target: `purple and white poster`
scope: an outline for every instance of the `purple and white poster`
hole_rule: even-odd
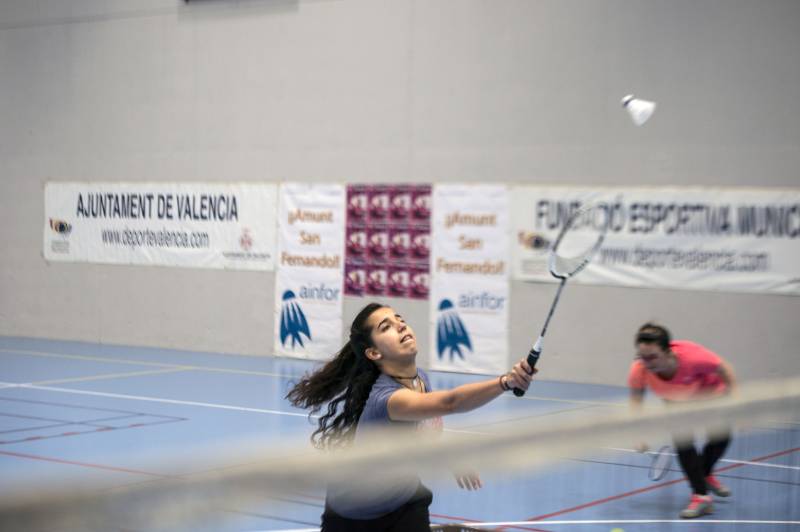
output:
[[[431,184],[353,184],[347,186],[347,204],[345,282],[345,294],[351,296],[377,296],[422,299],[428,299],[430,268],[430,242]]]

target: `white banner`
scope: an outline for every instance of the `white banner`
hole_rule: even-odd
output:
[[[274,270],[276,186],[268,184],[142,183],[81,183],[51,182],[45,186],[44,256],[46,260],[55,261],[262,270]]]
[[[547,247],[562,225],[570,206],[587,201],[599,202],[610,216],[610,228],[600,251],[586,269],[573,280],[579,283],[642,287],[792,294],[800,293],[800,189],[768,189],[673,187],[559,187],[527,186],[513,188],[512,204],[514,239],[513,277],[524,280],[551,281],[546,265]]]
[[[343,185],[286,183],[281,185],[279,212],[278,266],[276,278],[275,323],[275,353],[279,355],[320,360],[330,358],[342,346],[342,322],[345,214],[345,189]]]
[[[431,309],[430,313],[431,341],[431,369],[476,373],[502,373],[508,369],[508,340],[507,336],[509,287],[509,203],[508,190],[505,186],[457,185],[435,185],[433,191]]]

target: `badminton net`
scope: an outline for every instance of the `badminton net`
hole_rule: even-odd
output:
[[[668,439],[675,430],[704,429],[713,433],[719,427],[732,426],[741,434],[756,434],[759,447],[752,450],[753,459],[783,450],[799,450],[800,377],[742,385],[735,396],[683,405],[647,408],[638,413],[622,407],[604,414],[571,415],[568,419],[544,418],[507,424],[486,422],[487,430],[451,432],[440,438],[402,437],[396,433],[376,433],[352,450],[333,453],[297,448],[296,444],[252,450],[257,446],[251,440],[221,449],[196,450],[162,458],[153,468],[192,460],[191,471],[203,470],[196,462],[214,463],[205,472],[114,488],[82,479],[80,485],[68,477],[40,479],[12,492],[0,493],[0,530],[224,530],[223,522],[242,514],[270,514],[270,507],[287,499],[287,494],[316,494],[319,506],[326,482],[350,483],[367,492],[411,471],[424,471],[428,478],[452,480],[452,470],[477,469],[485,477],[549,475],[548,471],[563,471],[564,464],[599,463],[615,452],[613,460],[635,465],[640,459],[642,480],[646,483],[649,460],[634,454],[629,447],[646,439],[655,444]],[[582,485],[580,480],[564,480],[562,485],[548,485],[548,490],[576,490]],[[489,530],[489,524],[462,523],[448,526]],[[532,497],[514,493],[529,505]],[[747,438],[737,436],[737,445],[746,445]],[[720,464],[726,467],[738,467],[734,462]],[[790,481],[797,482],[796,472]]]

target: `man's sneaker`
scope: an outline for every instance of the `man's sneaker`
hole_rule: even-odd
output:
[[[706,485],[708,490],[712,492],[716,495],[720,497],[729,497],[731,493],[730,489],[718,481],[714,475],[710,475],[705,478]]]
[[[711,514],[713,511],[711,496],[707,495],[701,495],[693,494],[689,504],[685,509],[680,512],[680,517],[686,519],[697,518],[707,514]]]

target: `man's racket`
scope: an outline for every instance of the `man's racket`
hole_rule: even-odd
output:
[[[541,354],[543,339],[560,297],[562,291],[568,279],[578,274],[591,260],[601,246],[609,225],[609,215],[607,206],[595,204],[590,204],[574,210],[568,217],[548,252],[548,268],[551,274],[561,280],[540,334],[534,345],[528,354],[527,361],[531,368],[534,368]],[[522,397],[525,393],[524,389],[514,388],[514,394],[518,397]]]
[[[672,462],[672,451],[670,445],[664,445],[656,452],[651,452],[651,464],[648,473],[649,478],[653,481],[659,481],[667,474]]]

